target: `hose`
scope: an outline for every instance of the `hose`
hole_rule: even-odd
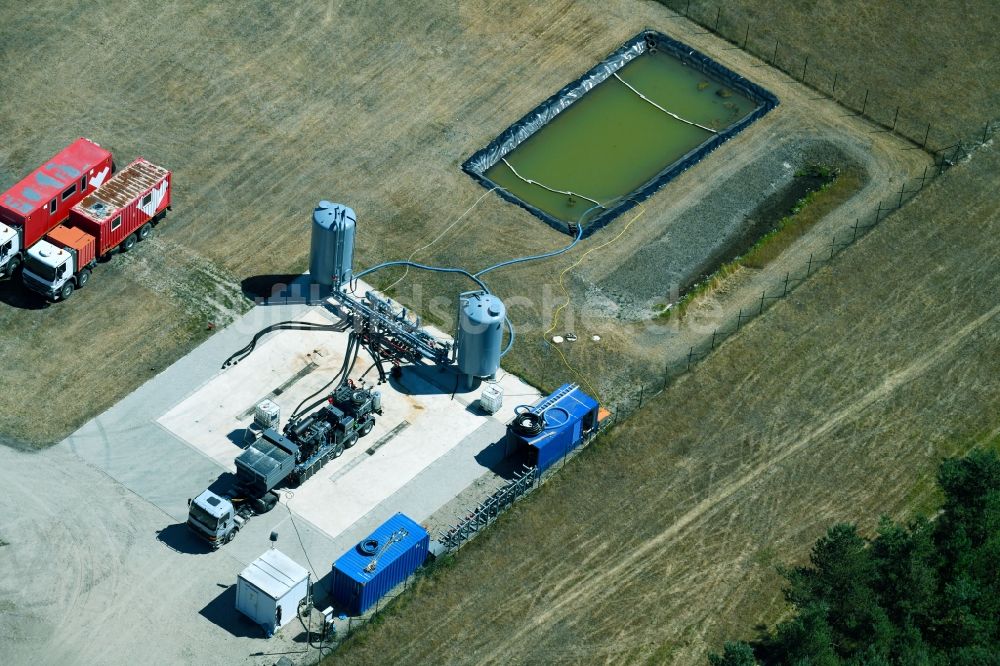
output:
[[[508,266],[551,257],[559,255],[570,250],[582,239],[583,233],[583,219],[589,212],[598,208],[605,208],[600,205],[595,205],[585,211],[580,217],[577,224],[577,234],[573,241],[568,245],[560,249],[542,254],[523,257],[504,261],[479,271],[475,274],[476,278],[494,270]]]
[[[257,332],[249,343],[226,359],[220,368],[224,369],[243,360],[253,352],[260,339],[269,333],[279,330],[326,331],[335,331],[342,327],[342,323],[326,324],[304,321],[284,321],[266,327]]]
[[[349,336],[343,364],[340,369],[334,377],[317,391],[303,399],[295,409],[288,419],[291,421],[295,420],[304,412],[309,411],[323,402],[324,398],[311,404],[308,408],[303,409],[303,405],[325,391],[336,382],[338,386],[344,382],[349,375],[350,371],[349,366],[353,369],[352,354],[356,360],[359,342],[356,334],[352,331]]]
[[[509,335],[508,343],[505,348],[501,351],[500,356],[501,358],[505,356],[512,348],[514,344],[515,338],[515,333],[513,325],[509,317],[505,317],[505,323],[508,329]]]
[[[519,405],[514,408],[515,416],[512,426],[517,433],[527,436],[534,436],[540,434],[545,428],[544,415],[530,411],[531,407],[524,405]],[[522,409],[526,411],[518,411]]]
[[[546,429],[558,426],[563,425],[571,420],[572,416],[566,408],[555,405],[545,410],[542,414]],[[548,413],[553,411],[559,411],[565,414],[566,420],[561,423],[555,424],[549,424]]]
[[[475,275],[463,269],[446,267],[437,267],[421,264],[406,260],[385,262],[369,268],[355,275],[355,279],[359,279],[373,272],[387,267],[396,266],[406,266],[434,272],[451,273],[455,273],[467,276],[477,284],[482,289],[487,293],[491,293],[487,285]]]

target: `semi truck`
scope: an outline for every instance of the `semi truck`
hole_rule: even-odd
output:
[[[155,225],[171,206],[171,172],[140,157],[116,174],[72,207],[67,221],[53,229],[28,249],[22,273],[22,281],[27,288],[53,301],[66,299],[89,282],[92,271],[97,262],[117,250],[128,251],[139,241],[149,237]]]
[[[11,277],[24,262],[26,251],[67,218],[72,208],[86,196],[101,186],[115,170],[112,155],[98,144],[85,138],[78,138],[0,196],[0,278]]]
[[[338,387],[326,400],[327,404],[307,416],[289,421],[280,435],[274,428],[268,428],[237,457],[235,481],[229,489],[220,493],[207,489],[189,502],[188,526],[215,549],[232,540],[251,516],[265,513],[274,508],[279,498],[276,489],[280,487],[296,487],[314,474],[328,462],[356,444],[359,438],[370,433],[375,423],[375,416],[382,414],[380,391],[353,385],[349,382]]]

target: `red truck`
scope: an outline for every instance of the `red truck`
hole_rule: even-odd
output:
[[[24,286],[52,300],[64,300],[87,283],[98,260],[107,256],[119,248],[123,251],[129,250],[139,241],[149,237],[155,225],[170,207],[171,171],[139,158],[73,207],[66,223],[55,228],[28,251],[22,275]]]
[[[111,153],[96,143],[84,138],[79,138],[0,196],[0,277],[12,276],[24,261],[26,252],[47,233],[68,218],[71,209],[86,195],[102,185],[114,171]]]

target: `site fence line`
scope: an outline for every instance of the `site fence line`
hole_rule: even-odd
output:
[[[753,22],[731,19],[725,5],[696,4],[693,12],[691,0],[657,0],[662,4],[677,13],[670,18],[686,18],[705,29],[704,34],[715,34],[740,49],[758,58],[833,101],[878,125],[885,131],[893,133],[912,143],[914,148],[923,149],[934,155],[936,164],[943,154],[960,144],[966,154],[977,143],[984,143],[995,130],[996,119],[985,122],[982,138],[944,137],[942,128],[895,100],[881,96],[879,90],[864,82],[854,80],[842,70],[831,68],[810,53],[803,53],[784,43],[765,28],[762,35]]]
[[[751,307],[739,310],[732,320],[720,326],[688,350],[680,359],[666,362],[660,380],[653,382],[640,382],[635,393],[623,396],[607,406],[612,414],[609,425],[613,426],[643,406],[648,399],[664,391],[674,379],[692,370],[698,361],[705,359],[713,350],[757,316],[761,315],[773,302],[784,298],[835,257],[903,206],[949,166],[947,157],[925,169],[921,176],[903,182],[897,195],[879,202],[874,212],[867,217],[856,218],[854,222],[837,230],[822,251],[810,253],[806,262],[797,269],[788,271],[762,290],[758,300]],[[998,123],[990,126],[983,139],[984,144],[1000,127]]]
[[[437,556],[454,554],[481,533],[518,502],[550,479],[573,458],[609,429],[615,418],[607,417],[601,426],[584,433],[579,446],[565,453],[559,462],[541,473],[536,466],[523,465],[510,481],[496,491],[488,498],[469,510],[468,514],[459,523],[440,535],[436,540],[444,550]],[[315,664],[336,652],[345,641],[364,626],[379,619],[395,600],[406,594],[419,578],[433,571],[433,567],[424,566],[376,602],[374,607],[361,616],[347,618],[344,630],[324,639],[317,645],[311,642],[310,649],[317,649]]]

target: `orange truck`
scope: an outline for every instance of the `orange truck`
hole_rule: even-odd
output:
[[[116,174],[72,208],[68,220],[51,231],[28,250],[22,276],[25,287],[53,301],[65,300],[76,290],[86,285],[97,262],[119,249],[123,252],[130,250],[136,243],[149,237],[154,227],[170,207],[171,185],[171,172],[140,158]]]

